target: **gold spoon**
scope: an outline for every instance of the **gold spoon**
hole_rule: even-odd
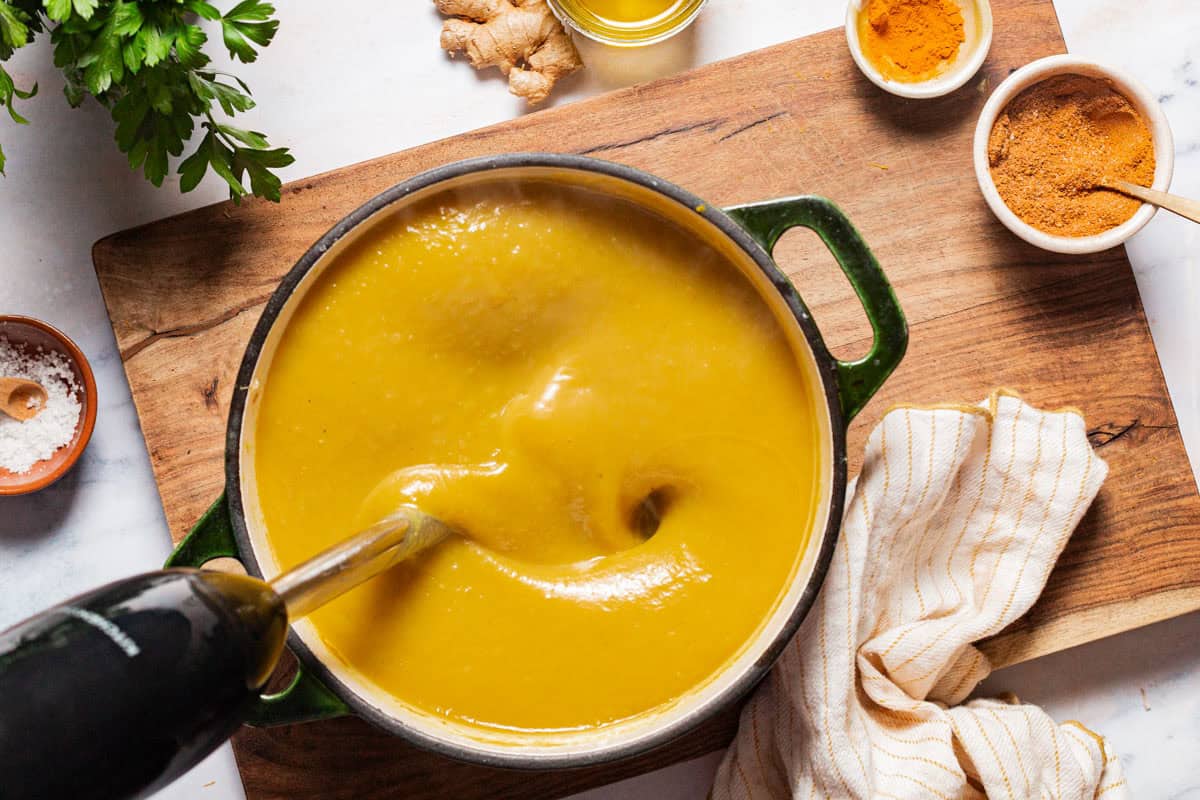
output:
[[[1200,222],[1200,201],[1192,200],[1164,192],[1144,187],[1123,180],[1113,179],[1106,179],[1101,181],[1099,185],[1122,193],[1168,210],[1178,215],[1195,222]]]
[[[27,379],[12,377],[0,377],[0,411],[19,421],[25,421],[35,416],[43,410],[47,401],[47,392],[39,383]]]

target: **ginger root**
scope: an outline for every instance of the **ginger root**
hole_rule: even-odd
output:
[[[570,37],[544,0],[434,0],[440,13],[453,17],[444,22],[440,42],[442,48],[452,55],[465,51],[471,65],[477,69],[495,65],[508,77],[510,92],[535,106],[545,100],[558,80],[581,68],[583,64]]]

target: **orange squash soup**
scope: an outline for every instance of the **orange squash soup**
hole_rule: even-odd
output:
[[[250,448],[263,533],[281,569],[292,566],[408,502],[444,519],[466,534],[344,595],[312,616],[312,626],[330,650],[361,678],[416,711],[496,732],[575,731],[603,726],[663,707],[707,682],[744,651],[786,592],[797,571],[818,511],[828,456],[822,437],[823,397],[779,317],[730,258],[663,214],[608,194],[560,183],[530,181],[517,188],[490,182],[442,192],[382,218],[334,258],[300,300],[258,385],[261,395]]]

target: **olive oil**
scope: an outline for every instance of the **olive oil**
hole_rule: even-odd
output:
[[[579,0],[579,5],[598,17],[620,23],[646,23],[672,10],[675,6],[680,5],[680,0]]]
[[[636,46],[658,42],[675,34],[690,24],[706,0],[549,0],[551,7],[564,23],[593,39],[608,44],[620,46]]]

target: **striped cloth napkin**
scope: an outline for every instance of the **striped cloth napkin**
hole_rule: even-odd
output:
[[[1040,412],[1010,393],[997,392],[981,405],[892,409],[869,437],[862,473],[851,486],[841,535],[822,592],[792,644],[743,711],[738,736],[721,763],[711,796],[715,800],[766,800],[770,798],[1127,798],[1121,766],[1102,738],[1075,722],[1056,724],[1036,706],[992,700],[963,701],[992,668],[973,643],[1001,630],[1032,607],[1065,543],[1097,493],[1108,468],[1091,450],[1082,417],[1075,411]]]

